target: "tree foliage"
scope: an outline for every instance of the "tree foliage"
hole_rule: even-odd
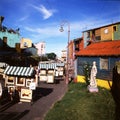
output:
[[[48,59],[53,60],[57,59],[56,58],[56,54],[54,53],[47,53],[46,55]]]

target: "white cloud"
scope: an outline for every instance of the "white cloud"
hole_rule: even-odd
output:
[[[38,35],[45,38],[49,37],[60,36],[61,34],[59,31],[59,27],[55,25],[56,26],[43,27],[45,28],[41,27],[30,27],[28,26],[24,27],[24,29],[38,36]]]
[[[19,19],[19,21],[23,21],[27,19],[28,18],[28,14],[27,16],[24,16]]]
[[[24,26],[24,29],[30,33],[30,38],[34,43],[38,42],[42,40],[42,41],[46,41],[46,52],[56,52],[54,53],[60,54],[60,51],[66,48],[67,43],[68,31],[68,25],[66,24],[64,24],[64,32],[60,32],[60,30],[59,32],[60,24],[56,22],[54,23],[48,23],[44,25],[38,25],[33,27],[29,26]],[[87,19],[83,21],[78,21],[70,22],[70,40],[72,40],[76,38],[82,37],[82,31],[89,29],[90,29],[102,26],[106,24],[106,25],[109,24],[109,21],[104,20],[106,19],[100,20],[99,21],[96,19],[91,19],[93,18],[89,19],[91,18]]]
[[[45,6],[41,5],[39,7],[34,5],[31,5],[32,7],[38,11],[43,15],[43,19],[47,19],[51,17],[52,15],[53,17],[53,14],[57,11],[54,9],[47,9]]]
[[[49,23],[51,24],[44,25],[44,28],[42,24],[42,26],[43,27],[39,27],[40,25],[36,27],[24,26],[24,29],[30,33],[33,38],[33,41],[35,38],[35,40],[39,38],[40,39],[49,39],[54,38],[52,39],[56,38],[61,39],[59,38],[63,39],[67,39],[68,29],[68,28],[67,24],[64,25],[63,28],[64,26],[64,31],[62,32],[59,31],[60,27],[60,24],[58,23],[53,23],[55,24]],[[82,31],[96,27],[98,27],[98,24],[100,27],[102,23],[104,23],[103,21],[99,21],[99,22],[95,20],[94,21],[92,20],[88,20],[84,21],[80,21],[70,22],[70,38],[71,40],[79,37],[82,37]]]

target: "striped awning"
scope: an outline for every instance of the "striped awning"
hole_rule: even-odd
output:
[[[38,66],[39,69],[48,69],[46,70],[51,69],[56,69],[58,67],[64,67],[64,63],[40,63]]]
[[[32,76],[34,73],[34,69],[31,67],[25,67],[11,66],[7,66],[4,72],[4,74],[8,75],[19,76]]]

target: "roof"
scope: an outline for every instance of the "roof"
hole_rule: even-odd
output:
[[[113,41],[108,41],[92,43],[90,45],[78,52],[76,52],[76,56],[120,56],[120,40],[115,40]]]
[[[34,73],[34,69],[31,67],[25,67],[11,66],[7,66],[4,72],[4,74],[14,76],[27,76],[25,77],[32,76]]]
[[[107,24],[109,25],[104,25],[100,27],[98,27],[91,29],[83,31],[84,32],[85,32],[97,29],[106,27],[111,26],[118,24],[120,24],[120,22],[114,22],[116,23]]]

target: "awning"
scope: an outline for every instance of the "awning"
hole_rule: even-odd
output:
[[[56,69],[58,67],[64,67],[64,63],[40,63],[38,66],[39,69]]]
[[[11,66],[7,66],[4,72],[4,74],[8,75],[19,76],[27,76],[25,77],[29,76],[32,76],[34,73],[34,69],[31,67],[25,67]]]

